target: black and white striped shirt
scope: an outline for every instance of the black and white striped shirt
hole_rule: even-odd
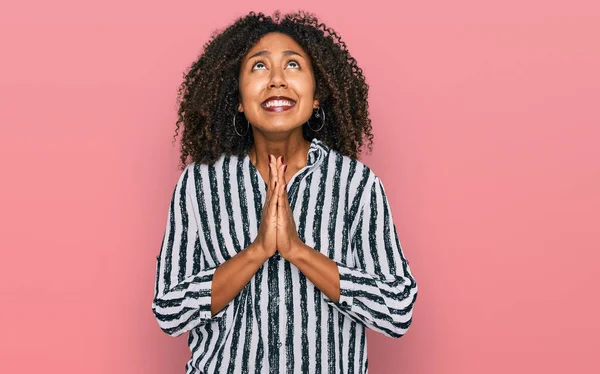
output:
[[[339,271],[341,295],[338,303],[333,302],[294,266],[277,253],[265,262],[238,295],[218,313],[210,317],[212,276],[218,266],[252,243],[257,234],[267,189],[267,185],[249,158],[223,155],[213,165],[190,163],[180,175],[172,196],[165,233],[157,260],[155,291],[152,307],[160,328],[173,337],[189,331],[190,360],[186,364],[186,373],[368,373],[366,326],[390,337],[401,337],[411,325],[413,307],[417,296],[417,286],[402,251],[382,182],[371,169],[359,161],[342,155],[315,138],[311,142],[306,165],[288,181],[288,193],[300,240],[337,262]]]

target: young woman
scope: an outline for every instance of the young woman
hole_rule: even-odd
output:
[[[168,335],[177,336],[189,331],[190,360],[186,363],[186,373],[368,373],[366,326],[393,338],[403,336],[411,324],[413,308],[417,295],[417,286],[402,251],[382,182],[367,166],[357,160],[365,138],[372,143],[371,124],[368,115],[368,86],[360,69],[337,34],[306,12],[270,17],[252,12],[213,36],[187,74],[179,92],[180,106],[176,134],[182,124],[181,175],[173,191],[163,243],[157,259],[155,294],[152,307],[159,325]]]

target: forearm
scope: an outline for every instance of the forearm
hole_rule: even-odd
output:
[[[254,244],[252,244],[229,259],[218,267],[214,274],[212,282],[211,303],[211,313],[213,316],[220,311],[235,298],[238,293],[243,289],[252,277],[266,260]]]
[[[302,244],[291,253],[293,253],[288,260],[296,266],[317,288],[334,302],[338,302],[340,297],[340,282],[339,273],[337,265],[333,260],[316,250],[305,244]]]

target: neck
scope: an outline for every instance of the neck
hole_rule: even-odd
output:
[[[306,141],[302,134],[301,128],[296,131],[286,134],[266,135],[254,130],[254,143],[248,152],[251,161],[259,170],[261,167],[268,168],[269,159],[268,158],[269,154],[278,157],[283,156],[285,164],[294,169],[300,169],[306,165],[308,151],[310,147],[310,142]]]

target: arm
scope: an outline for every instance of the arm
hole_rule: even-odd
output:
[[[405,334],[411,323],[413,306],[417,296],[417,285],[410,271],[408,263],[403,254],[382,183],[376,176],[371,188],[367,189],[363,198],[362,206],[356,219],[357,223],[352,242],[353,257],[357,267],[348,266],[334,261],[317,251],[306,246],[297,251],[293,262],[322,292],[327,303],[345,315],[387,336],[398,338]]]
[[[240,292],[264,262],[262,256],[258,255],[254,245],[249,246],[217,267],[203,268],[203,261],[200,246],[198,226],[192,210],[193,205],[191,199],[195,186],[191,167],[187,167],[181,175],[173,193],[170,205],[167,224],[159,256],[157,256],[155,289],[152,308],[159,325],[164,332],[172,336],[178,336],[198,326],[223,317],[231,302]]]
[[[229,304],[242,290],[266,260],[258,250],[253,242],[248,247],[229,259],[218,267],[213,276],[212,289],[212,299],[211,312],[213,316]]]

